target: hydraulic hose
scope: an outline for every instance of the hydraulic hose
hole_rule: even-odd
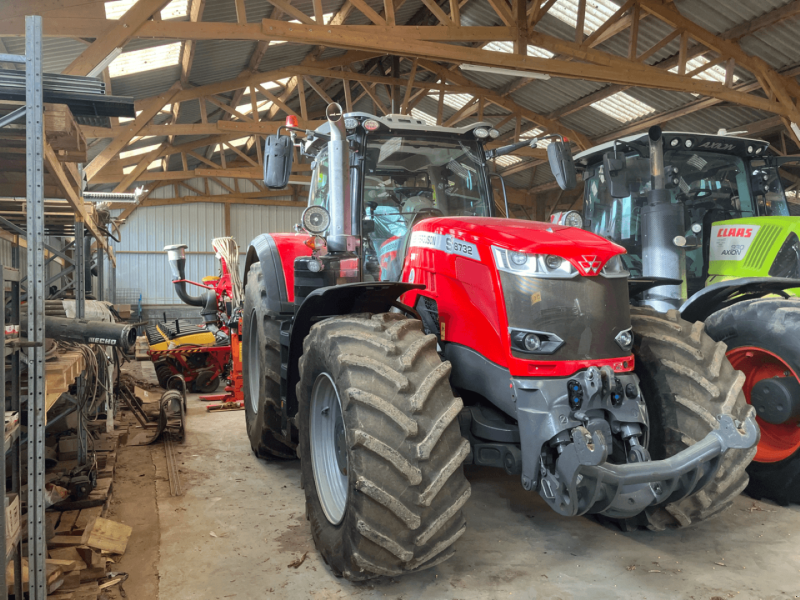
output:
[[[88,344],[98,344],[118,347],[126,353],[130,353],[135,347],[137,335],[135,327],[131,324],[120,324],[101,321],[90,321],[82,319],[74,319],[58,317],[45,316],[45,336],[60,341],[67,341]],[[27,323],[27,317],[23,316],[20,320],[20,331],[23,336],[27,335],[28,328]]]

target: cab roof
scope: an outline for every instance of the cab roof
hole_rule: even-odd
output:
[[[705,151],[722,153],[745,157],[757,158],[765,155],[770,143],[765,141],[728,135],[715,135],[686,132],[662,132],[665,150],[680,148],[685,151]],[[577,154],[574,158],[576,165],[584,167],[602,162],[603,154],[614,149],[615,144],[620,153],[647,149],[649,141],[647,132],[636,135],[629,136],[594,147]],[[692,146],[686,146],[687,140]]]

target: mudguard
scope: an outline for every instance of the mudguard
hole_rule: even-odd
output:
[[[762,277],[751,277],[719,282],[700,290],[685,302],[680,308],[681,317],[690,322],[703,321],[715,312],[733,305],[739,302],[760,298],[764,296],[781,292],[785,290],[800,287],[800,280],[788,278]]]
[[[262,263],[262,272],[265,283],[267,307],[272,316],[289,315],[294,314],[294,260],[299,256],[310,256],[311,250],[303,243],[309,236],[297,234],[261,234],[251,242],[246,259],[244,273],[244,286],[246,286],[251,265],[258,262]]]
[[[303,341],[309,333],[312,326],[321,317],[326,317],[357,313],[380,313],[387,312],[394,306],[398,306],[398,297],[411,290],[425,289],[425,285],[399,282],[360,282],[316,289],[309,294],[297,311],[290,334],[287,368],[287,410],[289,418],[293,418],[297,412],[296,385],[299,380],[299,359],[303,351]]]

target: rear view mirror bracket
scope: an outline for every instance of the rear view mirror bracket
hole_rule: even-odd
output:
[[[617,142],[615,141],[614,146],[614,150],[603,155],[603,167],[606,179],[608,180],[608,186],[610,195],[614,198],[623,198],[630,195],[627,178],[626,158],[624,153],[617,152]]]

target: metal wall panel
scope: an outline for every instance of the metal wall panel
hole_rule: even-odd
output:
[[[220,203],[188,203],[179,205],[137,208],[122,228],[122,242],[114,245],[117,255],[116,288],[141,292],[143,305],[163,305],[180,304],[171,284],[171,274],[163,248],[167,244],[187,243],[187,278],[199,282],[203,276],[217,274],[220,267],[211,247],[211,239],[224,236],[224,205]],[[230,230],[241,249],[240,269],[244,268],[244,258],[251,240],[261,233],[291,232],[300,219],[303,208],[274,206],[234,205],[230,209]],[[150,197],[157,198],[160,187]],[[110,278],[107,269],[106,282]],[[0,244],[0,257],[3,250]]]

